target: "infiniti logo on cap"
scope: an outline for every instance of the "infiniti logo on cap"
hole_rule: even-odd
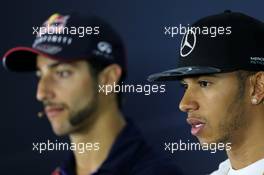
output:
[[[181,43],[180,54],[182,57],[186,57],[187,56],[192,52],[195,47],[196,43],[196,36],[195,32],[191,31],[193,30],[188,30],[188,32],[186,32],[186,33],[183,37]]]
[[[98,50],[99,50],[104,53],[110,54],[112,51],[112,46],[107,42],[102,41],[100,42],[99,42],[97,46],[98,46]]]
[[[105,41],[100,41],[97,45],[97,49],[94,50],[93,53],[94,54],[98,56],[103,56],[105,58],[109,59],[113,59],[113,55],[112,54],[113,50],[112,49],[112,45],[109,43]]]

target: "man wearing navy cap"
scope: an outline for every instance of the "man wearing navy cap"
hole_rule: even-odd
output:
[[[227,149],[228,160],[221,163],[218,170],[212,173],[214,175],[264,175],[264,141],[263,136],[264,118],[264,26],[262,22],[246,15],[241,13],[227,11],[223,13],[206,17],[199,20],[193,24],[191,29],[184,36],[181,43],[180,55],[177,67],[174,69],[154,74],[149,76],[149,81],[159,81],[180,80],[185,90],[183,97],[179,105],[180,110],[187,113],[187,123],[191,125],[191,133],[198,138],[201,144],[222,143],[231,145],[231,149]],[[218,33],[216,37],[212,37],[209,32],[212,29],[217,29]]]
[[[119,36],[112,28],[112,27],[97,17],[87,17],[74,13],[69,15],[54,14],[39,28],[34,28],[34,32],[37,36],[32,47],[17,47],[10,50],[4,55],[3,62],[5,68],[11,71],[19,72],[36,71],[37,77],[39,78],[37,90],[37,99],[44,105],[44,112],[39,115],[46,115],[50,123],[55,134],[59,136],[69,135],[71,142],[76,145],[85,144],[87,149],[83,152],[76,148],[65,162],[54,171],[52,175],[85,175],[89,174],[98,175],[127,175],[129,174],[134,175],[138,174],[147,175],[155,174],[159,175],[170,174],[179,174],[177,168],[162,164],[164,161],[147,145],[138,129],[130,120],[126,120],[120,111],[121,103],[121,98],[120,94],[99,92],[99,86],[104,88],[104,85],[113,85],[125,79],[127,70],[125,49]]]

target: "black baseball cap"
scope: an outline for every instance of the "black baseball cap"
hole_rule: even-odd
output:
[[[241,13],[235,12],[231,12],[230,10],[226,10],[225,12],[203,18],[194,23],[188,31],[183,37],[181,42],[180,55],[177,61],[178,62],[176,68],[159,73],[153,74],[148,77],[148,81],[157,81],[178,80],[184,77],[205,74],[212,74],[224,72],[229,72],[238,70],[259,71],[264,71],[264,26],[263,22]],[[218,31],[213,36],[212,31]]]
[[[114,63],[119,64],[122,69],[124,77],[127,71],[126,52],[121,38],[118,34],[110,25],[100,18],[95,16],[90,15],[88,16],[74,12],[67,15],[63,15],[56,13],[50,16],[39,28],[36,26],[32,32],[36,37],[32,45],[33,46],[19,46],[11,49],[4,54],[3,60],[3,64],[6,69],[11,71],[20,72],[32,71],[36,70],[36,55],[43,55],[53,59],[65,62],[69,62],[82,59],[97,59],[103,63],[109,64]]]

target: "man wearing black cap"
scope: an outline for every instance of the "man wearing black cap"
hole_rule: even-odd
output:
[[[17,47],[10,50],[4,55],[3,62],[6,69],[17,72],[35,71],[39,79],[37,91],[37,99],[44,105],[44,112],[48,119],[55,134],[59,136],[69,135],[72,144],[78,145],[85,144],[85,151],[79,150],[77,145],[72,153],[67,161],[53,172],[53,175],[85,175],[89,174],[98,175],[102,174],[115,175],[140,174],[145,175],[158,174],[177,174],[177,170],[169,165],[163,166],[160,158],[145,142],[142,135],[130,120],[125,120],[120,110],[121,103],[120,94],[111,93],[107,95],[103,92],[98,92],[99,87],[109,86],[121,81],[125,78],[127,70],[126,65],[126,58],[124,46],[118,34],[107,23],[96,17],[87,17],[74,13],[69,15],[54,14],[45,22],[39,30],[33,30],[37,35],[32,47]]]
[[[185,89],[184,95],[179,106],[180,110],[187,113],[187,121],[191,126],[191,133],[198,138],[201,144],[209,143],[226,144],[231,144],[231,149],[226,149],[227,153],[229,159],[220,164],[219,169],[211,174],[216,175],[264,175],[264,141],[263,137],[264,117],[264,27],[262,22],[241,13],[227,11],[223,13],[203,18],[192,25],[195,30],[191,30],[185,34],[181,43],[180,56],[177,67],[175,69],[155,74],[148,77],[150,81],[180,80]],[[218,35],[214,38],[208,33],[200,31],[213,27],[218,29]]]

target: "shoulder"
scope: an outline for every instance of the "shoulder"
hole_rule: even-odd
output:
[[[230,169],[230,163],[229,159],[228,159],[224,161],[219,164],[219,166],[218,170],[215,171],[210,174],[211,175],[226,175]]]
[[[118,161],[120,162],[119,166],[122,165],[119,170],[123,172],[122,174],[139,175],[162,175],[160,174],[169,175],[181,175],[175,163],[169,160],[155,151],[148,141],[147,142],[144,136],[141,132],[139,128],[132,123],[128,123],[128,124],[119,137],[117,143],[113,152],[112,156],[118,155],[118,158],[122,157],[122,160]]]

